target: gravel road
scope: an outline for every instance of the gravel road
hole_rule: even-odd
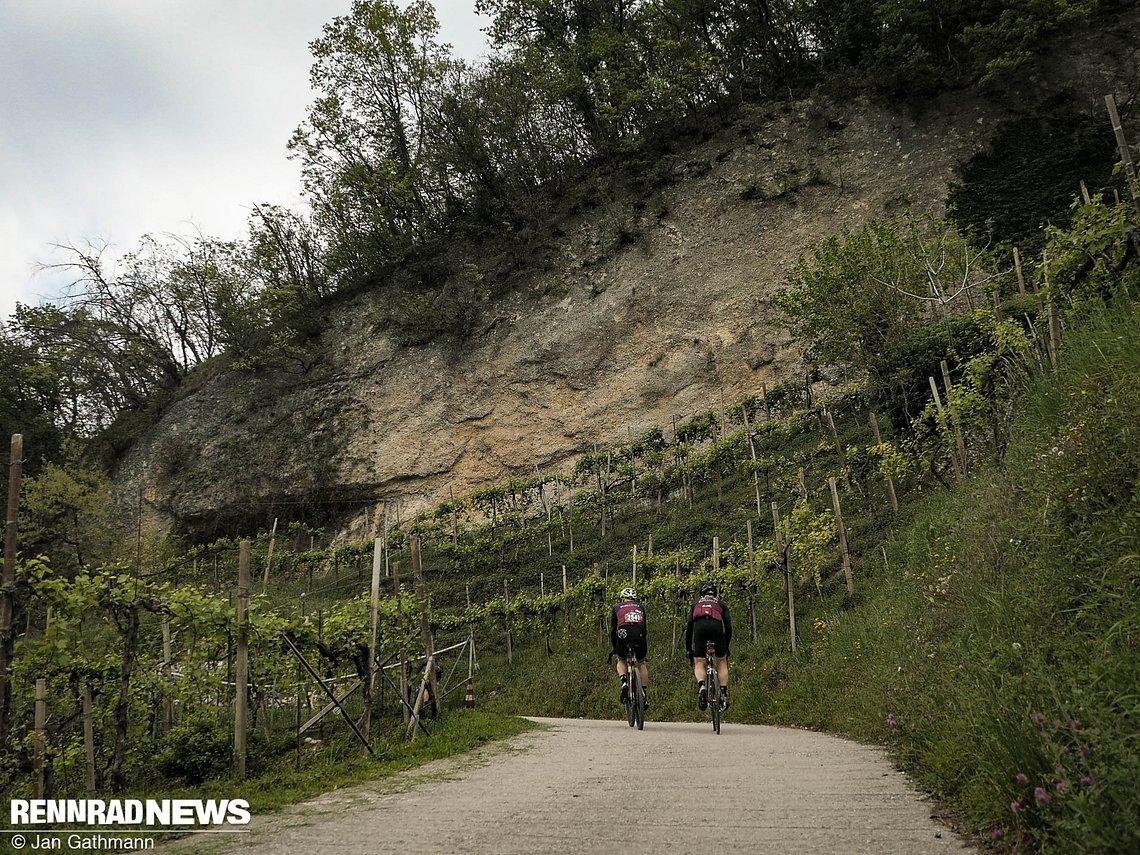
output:
[[[396,778],[336,791],[273,815],[253,818],[250,834],[197,836],[159,847],[164,851],[351,855],[355,853],[599,853],[852,853],[932,853],[968,851],[960,838],[931,818],[931,807],[877,749],[815,732],[727,723],[716,737],[707,723],[648,723],[641,733],[621,722],[562,719],[534,719],[547,727],[461,757],[437,762]]]

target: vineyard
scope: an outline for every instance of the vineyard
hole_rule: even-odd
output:
[[[842,481],[842,502],[874,526],[891,516],[891,496],[923,481],[896,446],[874,437],[866,403],[856,388],[819,400],[810,376],[723,408],[582,456],[570,473],[509,481],[447,503],[400,525],[386,524],[374,540],[323,550],[294,551],[297,532],[265,532],[247,542],[221,540],[154,566],[105,566],[62,579],[39,558],[20,561],[18,579],[26,622],[12,665],[14,764],[5,771],[16,790],[66,793],[160,785],[163,780],[200,781],[230,768],[238,640],[248,641],[248,697],[251,770],[274,754],[297,748],[299,725],[328,702],[307,663],[332,687],[367,680],[372,627],[369,576],[378,573],[374,663],[412,662],[402,673],[417,681],[424,667],[420,620],[428,616],[436,648],[470,640],[459,676],[468,677],[477,650],[499,651],[513,639],[547,637],[551,632],[596,633],[618,588],[632,581],[660,613],[677,612],[701,582],[714,578],[732,598],[747,604],[748,627],[755,637],[758,608],[785,615],[799,588],[828,589],[845,583],[831,487]],[[400,713],[395,679],[375,683],[372,715]],[[242,554],[256,572],[246,618],[237,582]],[[412,548],[422,549],[423,593],[412,590]],[[361,725],[365,700],[356,692],[343,707]],[[931,448],[952,449],[947,437],[930,439]],[[859,541],[859,527],[844,535]]]

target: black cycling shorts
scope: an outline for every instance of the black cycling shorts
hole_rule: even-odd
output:
[[[630,645],[640,661],[647,661],[647,636],[644,625],[632,624],[618,627],[616,631],[617,636],[617,649],[613,652],[619,657],[624,657],[625,647]]]
[[[711,618],[699,618],[693,622],[692,643],[692,652],[695,658],[702,658],[705,654],[707,642],[711,640],[715,644],[717,657],[726,657],[730,655],[729,647],[725,638],[724,626],[721,621]]]

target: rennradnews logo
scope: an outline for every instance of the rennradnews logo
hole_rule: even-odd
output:
[[[183,799],[151,800],[125,799],[120,800],[16,799],[11,801],[10,819],[13,826],[66,823],[105,826],[125,825],[174,826],[243,825],[250,822],[249,802],[239,799],[203,800]]]

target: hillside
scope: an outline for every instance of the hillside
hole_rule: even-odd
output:
[[[1002,121],[1028,116],[1063,119],[1078,112],[1103,113],[1102,94],[1125,84],[1135,72],[1126,34],[1135,29],[1136,11],[1122,10],[1107,33],[1077,33],[1003,87],[946,94],[933,102],[889,108],[858,98],[837,103],[822,96],[745,107],[730,122],[679,148],[657,167],[664,179],[647,190],[633,191],[617,175],[584,212],[563,214],[543,233],[452,246],[452,260],[509,283],[509,294],[484,312],[472,337],[401,348],[380,328],[381,298],[366,292],[333,306],[314,368],[303,374],[199,371],[198,389],[169,407],[156,425],[135,441],[119,464],[117,484],[132,508],[141,489],[156,520],[205,535],[254,525],[265,527],[276,517],[307,518],[353,539],[371,529],[378,505],[405,519],[420,508],[509,476],[563,468],[580,452],[719,406],[805,371],[794,348],[788,344],[768,299],[803,252],[824,237],[873,217],[895,217],[905,210],[941,212],[957,167],[985,148]]]

